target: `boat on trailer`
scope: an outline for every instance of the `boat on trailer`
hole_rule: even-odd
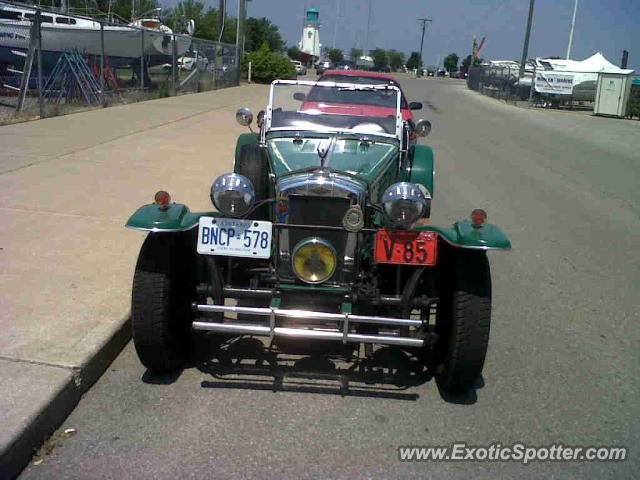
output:
[[[44,72],[50,71],[64,51],[74,50],[87,55],[98,56],[102,54],[102,36],[104,36],[104,55],[109,57],[109,62],[112,67],[131,66],[135,67],[140,64],[140,59],[143,54],[146,66],[163,65],[173,53],[172,41],[175,36],[177,56],[184,54],[191,46],[191,37],[187,35],[177,35],[157,18],[147,18],[139,19],[130,24],[105,24],[101,33],[101,23],[93,18],[41,9],[42,55]],[[0,68],[19,64],[29,46],[31,24],[36,12],[37,7],[0,1]]]

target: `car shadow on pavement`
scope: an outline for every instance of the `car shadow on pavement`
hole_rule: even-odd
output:
[[[342,344],[327,353],[327,343],[306,344],[305,355],[285,349],[270,347],[257,338],[243,337],[219,344],[213,357],[195,366],[202,372],[211,375],[214,379],[201,382],[202,388],[267,390],[265,391],[309,393],[416,401],[420,395],[408,390],[431,380],[431,375],[423,364],[407,352],[394,348],[378,348],[367,358],[356,358],[353,348],[345,350]]]
[[[396,347],[384,347],[376,349],[367,357],[357,356],[354,348],[346,348],[338,343],[311,342],[307,343],[296,341],[289,344],[279,344],[286,349],[272,348],[256,337],[223,337],[213,334],[202,334],[193,337],[193,342],[190,348],[191,354],[185,368],[195,368],[213,378],[201,382],[202,388],[263,390],[277,392],[291,392],[392,399],[416,401],[420,395],[409,390],[433,380],[433,376],[424,359]],[[477,390],[485,386],[482,376],[474,389],[463,394],[447,392],[433,382],[444,402],[462,405],[471,405],[477,402]],[[169,385],[178,381],[184,369],[160,375],[146,371],[141,378],[143,382],[156,385]]]
[[[154,373],[148,370],[146,370],[142,377],[142,380],[144,383],[156,385],[170,385],[176,382],[181,375],[182,375],[183,369],[178,370],[173,372],[163,373]]]

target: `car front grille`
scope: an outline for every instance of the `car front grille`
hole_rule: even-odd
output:
[[[297,280],[290,269],[291,255],[296,245],[305,239],[313,237],[321,238],[331,244],[336,251],[337,257],[337,263],[334,275],[325,283],[332,284],[342,284],[347,283],[351,280],[350,267],[345,264],[345,255],[353,259],[354,252],[346,252],[349,234],[347,231],[325,230],[321,228],[315,229],[302,229],[290,228],[281,230],[279,237],[279,262],[278,268],[280,279]],[[342,220],[347,210],[350,206],[350,200],[345,198],[291,195],[288,200],[288,214],[285,218],[287,224],[338,227],[342,226]]]

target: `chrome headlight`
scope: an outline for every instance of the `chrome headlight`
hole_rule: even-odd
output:
[[[255,197],[255,193],[254,188],[250,180],[242,175],[234,173],[227,173],[218,177],[212,185],[210,197],[213,203],[217,209],[225,214],[236,217],[244,215],[250,210],[253,205]]]
[[[334,273],[337,263],[337,257],[335,249],[327,242],[318,238],[308,238],[298,243],[294,250],[292,258],[292,264],[293,270],[297,277],[304,282],[312,284],[317,284],[328,280]]]
[[[391,221],[403,227],[407,227],[420,218],[427,209],[427,198],[418,185],[410,182],[400,182],[394,184],[387,188],[382,198],[382,203],[385,213]]]

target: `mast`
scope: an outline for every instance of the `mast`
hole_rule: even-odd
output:
[[[575,0],[572,20],[570,33],[568,46],[567,50],[566,59],[569,60],[571,52],[573,40],[577,12],[578,4],[578,0]]]
[[[369,55],[368,51],[369,43],[369,39],[371,16],[371,6],[372,0],[369,0],[369,4],[367,20],[367,25],[364,50],[364,55],[367,56]]]

